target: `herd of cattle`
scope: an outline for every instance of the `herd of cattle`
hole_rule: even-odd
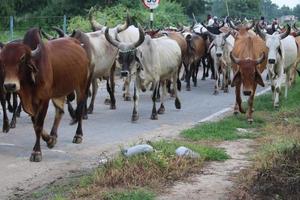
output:
[[[0,44],[0,57],[1,77],[0,98],[3,111],[3,133],[15,127],[16,118],[19,114],[22,106],[23,110],[31,116],[36,137],[37,138],[29,161],[38,162],[42,160],[40,137],[44,140],[49,148],[53,148],[56,144],[58,127],[64,112],[64,104],[67,103],[70,114],[73,119],[72,123],[77,123],[77,129],[72,143],[81,143],[83,135],[82,128],[82,120],[93,112],[95,99],[98,87],[98,80],[106,80],[107,90],[110,96],[110,109],[116,109],[116,102],[114,94],[116,68],[120,65],[120,73],[124,80],[124,100],[130,100],[130,83],[133,82],[133,104],[132,121],[137,121],[139,117],[138,109],[139,93],[151,88],[153,107],[150,119],[157,119],[157,114],[163,114],[165,110],[164,99],[168,92],[175,98],[175,106],[177,110],[182,107],[177,93],[181,88],[181,79],[185,80],[187,90],[191,90],[190,81],[196,86],[198,69],[201,62],[203,67],[203,80],[207,77],[210,71],[215,82],[213,94],[218,95],[220,89],[228,93],[228,85],[235,86],[236,102],[234,112],[247,113],[242,107],[241,88],[244,95],[249,96],[247,115],[248,122],[252,123],[253,103],[257,84],[264,86],[264,82],[261,75],[264,70],[268,70],[268,76],[272,85],[274,107],[278,107],[281,87],[285,78],[285,97],[287,97],[287,88],[295,80],[297,65],[300,61],[300,30],[287,24],[285,29],[265,30],[253,21],[252,24],[241,24],[235,25],[233,21],[228,20],[217,27],[208,27],[203,24],[195,22],[191,27],[184,27],[179,30],[151,30],[145,31],[140,27],[131,26],[129,17],[124,24],[111,28],[100,25],[93,17],[92,10],[89,16],[93,32],[86,33],[78,30],[74,31],[71,35],[67,35],[57,28],[59,38],[55,38],[38,28],[29,29],[23,39]],[[45,117],[48,109],[50,98],[56,110],[54,122],[50,134],[43,129]],[[7,115],[6,103],[8,103],[8,110],[13,113],[13,118],[10,124]],[[87,107],[87,99],[91,89],[91,103]],[[77,107],[74,111],[71,102],[76,98]],[[160,99],[160,108],[156,109],[156,101]],[[13,105],[9,100],[13,95]],[[184,74],[180,78],[181,70]],[[17,104],[17,97],[21,99]],[[230,78],[233,71],[234,77]]]

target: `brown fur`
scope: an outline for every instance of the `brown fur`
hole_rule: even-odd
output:
[[[34,128],[36,135],[36,142],[30,160],[36,162],[41,161],[40,136],[47,142],[49,149],[55,145],[57,136],[57,130],[63,111],[63,103],[66,96],[75,90],[77,94],[77,112],[78,126],[73,142],[80,143],[83,134],[81,125],[82,117],[82,111],[86,98],[89,79],[89,72],[88,68],[89,62],[87,55],[85,51],[77,40],[70,38],[66,38],[54,40],[44,43],[39,39],[39,45],[40,51],[35,57],[31,56],[31,50],[26,44],[8,44],[1,53],[0,59],[4,65],[5,76],[4,85],[6,80],[15,80],[20,82],[20,88],[17,92],[21,99],[24,110],[32,117]],[[43,130],[43,126],[50,98],[52,99],[56,109],[55,121],[52,128],[50,136]],[[24,54],[26,59],[21,59]]]
[[[240,60],[239,65],[233,63],[233,70],[235,75],[232,82],[232,86],[236,86],[236,99],[235,112],[241,111],[239,112],[245,113],[242,107],[241,103],[242,101],[240,92],[242,84],[244,93],[251,92],[248,102],[249,108],[248,106],[247,117],[249,122],[253,121],[252,117],[254,96],[256,91],[257,84],[264,86],[262,79],[260,74],[265,70],[267,62],[265,58],[262,64],[256,65],[256,60],[264,54],[266,56],[268,52],[264,41],[259,37],[247,31],[246,28],[241,28],[238,33],[236,37],[234,48],[233,47],[232,55]]]

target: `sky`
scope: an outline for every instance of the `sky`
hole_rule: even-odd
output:
[[[295,7],[297,4],[300,4],[300,0],[272,0],[272,2],[276,4],[280,7],[282,7],[284,5],[289,6],[291,8]]]

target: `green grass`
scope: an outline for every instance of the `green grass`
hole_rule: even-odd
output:
[[[210,122],[198,125],[193,128],[182,131],[181,134],[184,137],[195,141],[200,140],[234,140],[244,138],[252,138],[256,136],[254,133],[240,134],[238,134],[237,128],[249,129],[250,128],[257,128],[261,127],[264,123],[263,119],[259,117],[256,117],[255,120],[254,124],[249,124],[246,119],[246,117],[242,115],[237,115],[239,116],[230,116],[217,122]]]
[[[104,195],[103,199],[108,200],[154,200],[155,198],[155,194],[152,192],[148,191],[144,189],[138,189],[134,190],[126,191],[118,192],[120,191],[115,191],[109,192],[105,194]]]

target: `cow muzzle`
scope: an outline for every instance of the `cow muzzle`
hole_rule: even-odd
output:
[[[216,56],[220,58],[222,55],[222,53],[217,53]]]
[[[125,70],[127,71],[121,71],[121,77],[128,77],[129,75],[129,71]]]
[[[15,92],[19,90],[19,85],[16,83],[4,83],[4,88],[6,92]]]
[[[243,91],[243,93],[245,96],[249,96],[253,93],[250,91]]]
[[[275,64],[276,60],[274,59],[268,59],[269,64]]]

